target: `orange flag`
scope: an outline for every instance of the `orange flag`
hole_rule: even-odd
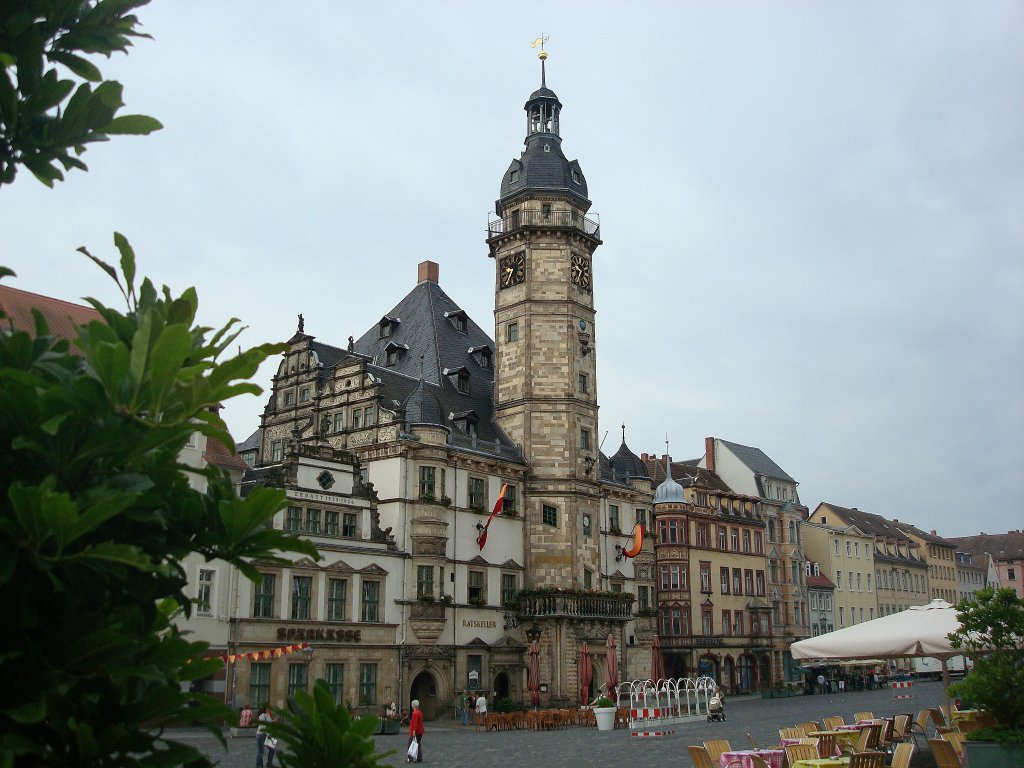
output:
[[[505,495],[507,488],[507,484],[503,484],[501,491],[487,520],[480,531],[476,540],[481,551],[486,543],[488,529],[491,522],[497,514],[499,514],[503,508]]]

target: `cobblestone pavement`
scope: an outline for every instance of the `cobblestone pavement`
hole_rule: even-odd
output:
[[[544,732],[524,731],[477,733],[472,726],[463,727],[453,720],[428,722],[423,743],[424,763],[455,768],[559,768],[594,764],[688,768],[692,765],[685,747],[710,738],[727,738],[737,749],[748,746],[747,731],[761,744],[778,743],[778,728],[837,714],[850,721],[855,711],[871,711],[879,717],[904,712],[913,712],[945,702],[940,682],[915,683],[912,699],[894,700],[892,689],[772,699],[737,697],[726,700],[726,722],[700,722],[674,726],[674,736],[647,738],[630,737],[628,729],[602,733],[588,727]],[[211,735],[193,728],[175,732],[174,738],[196,745],[223,768],[252,768],[255,763],[255,741],[252,737],[229,739],[227,752]],[[376,736],[378,751],[395,750],[395,754],[381,761],[383,765],[402,766],[408,735]],[[934,766],[926,747],[924,755],[917,756],[914,766]]]

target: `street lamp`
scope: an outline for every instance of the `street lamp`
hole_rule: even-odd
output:
[[[307,689],[309,688],[310,684],[309,668],[314,652],[313,646],[310,644],[305,644],[301,651],[305,665],[306,681]]]
[[[531,643],[539,640],[542,634],[542,629],[535,622],[524,632]]]

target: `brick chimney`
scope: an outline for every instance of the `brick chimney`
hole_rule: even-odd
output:
[[[435,262],[427,260],[418,264],[418,276],[417,283],[430,282],[437,284],[439,283],[439,265]]]
[[[716,474],[715,451],[714,443],[715,439],[712,437],[706,437],[705,441],[706,461],[706,467],[709,472]]]

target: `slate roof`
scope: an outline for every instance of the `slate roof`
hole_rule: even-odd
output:
[[[975,564],[982,560],[981,556],[987,553],[991,555],[994,560],[1003,560],[1024,559],[1024,531],[1012,531],[1002,534],[980,534],[972,536],[951,538],[947,540],[953,543],[960,550],[970,552],[975,559]]]
[[[808,588],[835,589],[835,584],[825,575],[822,574],[817,576],[811,575],[805,577],[805,583]]]
[[[905,543],[912,540],[904,531],[899,528],[896,522],[875,514],[844,507],[823,501],[821,505],[827,506],[849,525],[854,525],[865,534],[886,539],[894,539],[899,543]],[[908,558],[898,554],[890,554],[886,551],[880,551],[876,548],[874,555],[874,560],[879,561],[924,567],[923,558]]]
[[[909,523],[905,523],[897,520],[893,521],[896,526],[908,534],[912,534],[930,543],[947,547],[955,547],[955,544],[949,540],[939,536],[933,531],[929,533],[924,531]]]
[[[719,443],[726,447],[745,465],[756,474],[795,483],[794,479],[783,470],[759,448],[746,446],[719,439]]]
[[[685,487],[696,487],[722,493],[737,495],[718,475],[697,465],[700,459],[692,459],[674,462],[670,462],[670,468],[673,479]],[[645,463],[652,481],[661,482],[666,477],[664,461],[650,455]]]
[[[650,477],[646,466],[639,456],[632,452],[623,440],[619,449],[609,460],[613,472],[618,476],[627,476],[633,478],[639,478],[646,479]]]
[[[239,453],[252,450],[258,450],[260,443],[260,430],[256,429],[248,438],[236,446]]]
[[[47,321],[50,334],[57,338],[73,340],[77,337],[77,326],[96,320],[102,320],[101,315],[93,308],[7,286],[0,285],[0,310],[7,316],[0,322],[5,328],[9,320],[16,329],[33,332],[36,326],[31,309],[37,309]]]

